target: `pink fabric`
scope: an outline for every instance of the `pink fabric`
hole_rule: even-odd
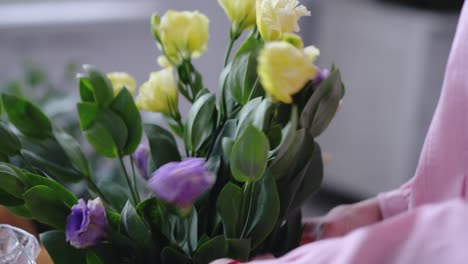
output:
[[[377,224],[359,229],[343,237],[310,243],[299,248],[278,259],[251,262],[252,264],[305,263],[321,264],[326,263],[418,263],[433,264],[440,263],[463,264],[468,263],[468,226],[468,204],[466,200],[466,180],[468,140],[468,4],[464,5],[447,67],[441,97],[424,145],[415,177],[408,183],[396,190],[379,195],[379,202],[384,220]]]
[[[428,133],[426,138],[415,177],[407,184],[397,190],[379,195],[379,202],[383,216],[387,218],[421,205],[445,201],[455,198],[466,199],[466,180],[468,141],[468,101],[468,4],[465,3],[460,19],[447,66],[444,82],[440,99]]]

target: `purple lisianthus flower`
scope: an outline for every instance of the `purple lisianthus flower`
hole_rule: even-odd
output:
[[[132,155],[135,162],[136,167],[140,175],[146,180],[148,180],[150,175],[149,174],[149,170],[148,166],[150,155],[150,149],[147,143],[141,143],[136,150]]]
[[[106,236],[106,232],[108,225],[105,209],[99,197],[94,200],[89,200],[87,205],[83,199],[79,199],[78,203],[71,208],[71,212],[66,221],[66,239],[70,244],[76,248],[85,248],[96,245]]]
[[[312,80],[314,84],[314,89],[320,85],[322,81],[326,79],[330,75],[330,71],[327,69],[326,68],[322,69],[317,66],[316,65],[317,74],[313,80]]]
[[[210,188],[211,188],[215,181],[215,175],[208,170],[204,158],[189,158],[180,162],[171,162],[162,166],[156,171],[152,175],[151,179],[148,181],[150,190],[152,191],[155,196],[165,201],[176,205],[180,207],[190,207],[199,196]]]

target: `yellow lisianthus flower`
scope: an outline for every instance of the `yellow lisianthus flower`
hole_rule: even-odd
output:
[[[268,42],[260,52],[258,59],[258,66],[257,71],[262,85],[266,92],[275,99],[284,103],[291,104],[293,100],[292,96],[302,90],[306,83],[317,75],[317,71],[312,59],[306,55],[303,49],[298,49],[291,44],[286,42]]]
[[[245,29],[255,25],[256,21],[256,5],[254,0],[218,0],[218,2],[223,9],[233,25],[233,32],[240,33]]]
[[[206,50],[208,38],[209,24],[209,20],[205,15],[200,13],[197,11],[191,12],[185,11],[181,12],[169,10],[160,19],[157,14],[153,14],[152,21],[152,30],[168,60],[174,63],[180,63],[183,59],[194,58],[198,58]]]
[[[116,95],[125,87],[132,95],[135,93],[136,86],[136,82],[134,78],[130,75],[128,73],[122,72],[112,72],[107,74],[107,77],[110,81],[112,85],[114,92],[115,96]]]
[[[139,109],[145,111],[161,113],[174,117],[178,115],[178,93],[172,70],[172,68],[167,68],[153,73],[151,73],[148,81],[141,85],[138,97],[136,99],[136,104]]]
[[[300,29],[298,23],[299,18],[303,16],[310,16],[310,13],[305,6],[299,4],[298,0],[256,0],[257,27],[258,27],[260,33],[265,41],[272,41],[281,39],[282,35],[286,33],[298,32]]]

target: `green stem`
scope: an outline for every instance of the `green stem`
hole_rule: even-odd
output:
[[[245,192],[249,191],[249,187],[250,188],[249,201],[249,205],[247,213],[247,217],[245,221],[243,229],[240,236],[241,240],[246,234],[247,228],[249,224],[253,205],[253,193],[255,188],[254,183],[250,183],[249,185],[248,181],[245,186],[245,188],[244,192]]]
[[[132,197],[133,201],[136,206],[137,203],[137,199],[138,201],[136,194],[133,189],[132,186],[129,175],[128,174],[124,163],[123,160],[122,156],[119,155],[119,160],[121,168],[123,171],[126,181]]]
[[[224,66],[225,68],[227,64],[228,64],[231,52],[232,52],[232,49],[235,42],[235,39],[231,38],[230,41],[227,52],[226,53],[224,62]]]
[[[186,240],[189,252],[189,255],[192,255],[193,253],[193,249],[191,243],[191,236],[190,223],[191,217],[186,217],[185,221],[184,222],[186,234]]]
[[[140,196],[137,185],[137,181],[136,177],[135,168],[134,160],[132,156],[130,156],[131,165],[133,181],[133,185],[137,200],[137,204],[141,203],[140,202]]]

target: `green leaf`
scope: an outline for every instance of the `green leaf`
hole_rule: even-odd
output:
[[[39,168],[47,174],[51,176],[56,179],[67,182],[78,182],[82,180],[84,176],[73,168],[71,165],[69,168],[57,163],[50,162],[48,159],[30,151],[24,150],[20,152],[34,167]]]
[[[276,155],[275,158],[276,159],[282,158],[286,153],[290,147],[293,143],[296,135],[296,130],[298,121],[298,117],[297,108],[295,105],[291,110],[290,120],[282,130],[281,133],[281,141],[277,147],[271,151],[270,152],[270,156],[272,156]],[[272,170],[273,174],[276,174],[274,170]]]
[[[317,137],[326,129],[335,115],[340,101],[344,95],[343,82],[342,84],[341,75],[339,70],[335,70],[330,73],[328,78],[323,81],[312,95],[304,108],[300,118],[301,127],[307,128],[312,137]]]
[[[204,264],[209,263],[214,260],[222,258],[226,256],[228,251],[228,244],[226,240],[223,236],[217,236],[202,245],[199,249],[197,249],[193,257],[194,264]]]
[[[26,192],[23,196],[24,200],[32,215],[36,220],[44,224],[46,224],[52,227],[60,230],[64,230],[66,222],[66,219],[70,212],[70,208],[66,205],[59,195],[52,189],[46,186],[39,185],[32,188]]]
[[[25,203],[24,202],[23,199],[16,198],[16,197],[6,192],[2,189],[0,189],[0,204],[6,206],[20,206]]]
[[[84,65],[83,67],[88,74],[88,77],[92,87],[95,101],[101,106],[108,106],[112,101],[114,97],[114,93],[112,87],[109,80],[100,72],[93,66],[89,65]]]
[[[123,150],[127,141],[128,131],[124,122],[120,117],[108,109],[102,108],[94,104],[88,103],[78,103],[78,111],[81,129],[88,140],[98,153],[107,157],[114,158],[118,156],[120,151]]]
[[[220,120],[225,120],[230,118],[238,104],[235,99],[231,94],[228,89],[227,84],[227,79],[229,75],[231,70],[232,62],[225,67],[221,73],[220,78],[220,103],[219,101],[220,109]]]
[[[174,263],[181,264],[192,264],[192,262],[189,257],[188,257],[182,253],[182,252],[171,247],[165,247],[161,252],[161,263],[164,264],[176,264]]]
[[[299,208],[300,208],[305,201],[316,193],[320,189],[324,175],[322,158],[320,146],[315,141],[314,143],[312,156],[306,165],[296,177],[302,178],[303,179],[301,183],[295,191],[294,190],[293,197],[294,197],[288,209],[292,211]]]
[[[93,252],[89,251],[88,252],[86,255],[86,264],[103,264],[102,260],[95,254]]]
[[[128,155],[133,153],[136,149],[141,141],[143,128],[142,127],[142,120],[139,112],[136,106],[132,96],[127,89],[122,89],[118,95],[110,105],[111,110],[115,113],[122,119],[126,126],[128,133],[127,140],[125,146],[122,150],[122,155]]]
[[[0,123],[0,153],[2,153],[8,156],[13,156],[19,153],[20,150],[22,146],[18,138],[7,126],[2,123]]]
[[[250,239],[228,239],[230,238],[226,239],[228,244],[228,252],[226,256],[226,257],[242,261],[247,261],[249,258],[250,253],[251,249],[251,243]]]
[[[86,256],[85,252],[74,248],[66,242],[65,235],[62,231],[53,230],[40,234],[41,241],[47,250],[52,259],[54,263],[81,264],[86,263]]]
[[[18,199],[22,200],[22,196],[25,191],[25,186],[18,175],[17,174],[15,170],[3,164],[0,164],[0,190]]]
[[[20,177],[28,189],[32,188],[36,186],[46,186],[53,190],[55,195],[60,198],[63,203],[70,207],[78,203],[78,199],[67,189],[63,186],[57,182],[51,179],[38,175],[30,173],[23,173]]]
[[[229,182],[224,187],[221,191],[218,197],[216,205],[217,210],[220,216],[223,223],[224,236],[228,238],[235,238],[238,234],[238,228],[239,218],[241,213],[242,199],[242,189],[233,183]]]
[[[130,194],[126,188],[125,188],[120,184],[112,180],[107,179],[99,182],[98,185],[100,189],[103,193],[110,204],[111,204],[114,209],[118,211],[122,211],[126,204],[130,195]]]
[[[89,79],[89,78],[83,76],[79,78],[79,89],[81,100],[84,102],[95,102],[93,91],[93,88]]]
[[[235,57],[230,68],[230,72],[226,79],[226,85],[229,91],[239,104],[244,105],[251,99],[261,95],[262,89],[259,88],[260,85],[258,80],[257,71],[257,59],[260,48],[260,44],[256,38],[253,35],[247,39],[241,47]]]
[[[193,105],[188,114],[184,132],[184,139],[185,145],[187,149],[193,152],[197,151],[211,134],[213,130],[214,120],[216,108],[215,107],[215,97],[211,94],[205,94],[198,99]]]
[[[268,236],[273,230],[278,221],[278,217],[280,212],[280,202],[275,179],[271,173],[266,173],[261,182],[260,188],[255,192],[258,196],[256,200],[253,219],[246,237],[251,237],[252,247],[254,249],[260,245]]]
[[[27,207],[26,205],[22,204],[23,205],[12,206],[8,206],[6,207],[8,210],[9,211],[15,215],[26,219],[31,219],[33,218],[30,211]],[[23,203],[22,199],[21,202]],[[1,205],[1,201],[0,203]]]
[[[282,145],[278,152],[276,156],[271,163],[269,169],[278,181],[290,173],[291,167],[295,160],[304,142],[307,135],[305,134],[307,133],[305,129],[300,129],[302,130],[295,131],[295,134],[291,136],[291,138],[282,143]]]
[[[152,243],[151,238],[151,233],[148,226],[145,223],[136,212],[133,206],[128,201],[127,203],[122,211],[121,216],[121,224],[126,234],[135,242],[141,245],[146,248],[150,248]]]
[[[255,182],[262,178],[267,166],[268,160],[269,143],[267,137],[263,132],[251,125],[249,125],[235,142],[230,158],[231,170],[233,176],[237,181],[244,182]]]
[[[222,139],[222,145],[223,155],[225,158],[227,164],[230,159],[232,151],[235,141],[235,140],[231,138],[226,137]]]
[[[249,101],[246,105],[243,106],[237,116],[238,120],[237,130],[236,131],[236,135],[239,136],[242,132],[249,124],[253,123],[253,121],[255,117],[255,112],[257,108],[258,108],[262,101],[263,100],[259,97]]]
[[[52,126],[48,118],[41,110],[31,103],[19,97],[13,95],[3,94],[2,99],[4,107],[10,121],[19,131],[25,135],[36,138],[45,138],[50,136],[52,132]]]
[[[230,119],[232,120],[228,120],[225,122],[223,127],[219,133],[213,145],[213,149],[211,153],[212,156],[218,156],[223,154],[224,150],[222,145],[225,138],[233,138],[235,137],[236,127],[236,120]]]
[[[154,167],[154,170],[167,163],[173,161],[180,161],[181,157],[175,140],[172,134],[161,126],[149,124],[145,124],[144,128],[147,136],[151,152],[152,159]]]
[[[300,209],[293,212],[286,220],[284,224],[281,228],[279,235],[276,239],[275,248],[272,252],[277,256],[281,256],[285,254],[298,247],[300,243],[302,236],[303,231],[302,224],[302,215]]]
[[[87,177],[91,177],[90,167],[85,155],[82,151],[79,143],[71,136],[62,130],[60,129],[55,129],[53,133],[58,143],[66,154],[72,165],[80,172]]]

